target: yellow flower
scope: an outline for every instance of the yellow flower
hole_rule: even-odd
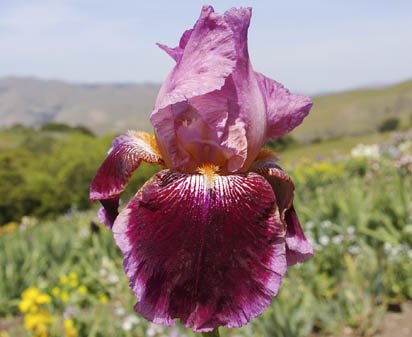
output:
[[[99,301],[102,304],[106,304],[108,302],[109,298],[104,294],[100,294],[98,295]]]
[[[14,231],[18,228],[18,224],[14,222],[10,222],[0,227],[0,236],[4,234],[6,234],[10,233]],[[1,337],[1,334],[0,336]]]
[[[67,276],[65,275],[61,275],[59,278],[60,284],[64,285],[68,284],[69,280]]]
[[[65,319],[64,322],[64,327],[65,329],[69,329],[74,327],[74,324],[73,319],[72,319],[68,318],[70,319]]]
[[[77,273],[73,272],[70,272],[68,275],[68,277],[72,280],[76,279],[77,281],[78,277]]]
[[[36,287],[30,287],[26,289],[22,292],[22,298],[27,299],[34,299],[40,294],[40,290]]]
[[[67,291],[62,291],[60,297],[60,298],[64,303],[68,301],[69,299],[69,295]]]
[[[51,298],[48,294],[41,293],[39,289],[35,287],[30,287],[23,291],[21,295],[22,299],[19,304],[19,308],[22,313],[26,313],[29,312],[33,313],[38,311],[38,306],[43,304],[47,304],[51,302]]]
[[[59,287],[53,287],[51,291],[53,296],[57,297],[59,296],[61,291]]]
[[[87,294],[87,290],[88,291],[86,286],[82,285],[80,285],[78,289],[78,292],[83,295]]]
[[[64,325],[65,335],[68,337],[76,337],[78,333],[77,329],[74,327],[74,323],[72,319],[65,319],[63,323]]]
[[[0,333],[0,337],[10,337],[10,336],[7,331],[3,330],[1,330]]]
[[[51,302],[51,297],[49,295],[45,294],[39,294],[37,298],[36,299],[36,303],[41,305],[42,304],[47,304]]]
[[[37,337],[48,337],[48,329],[47,325],[43,324],[39,324],[41,325],[37,326],[34,332],[34,336]]]
[[[37,307],[35,303],[35,302],[30,299],[24,299],[20,301],[18,306],[20,311],[23,313],[25,313],[37,311]]]
[[[47,311],[43,310],[33,314],[29,314],[25,315],[24,320],[24,327],[29,330],[36,331],[38,327],[42,326],[46,326],[46,327],[52,323],[52,319],[50,315]]]
[[[79,282],[77,278],[75,279],[70,279],[70,284],[69,282],[70,287],[75,288],[79,285]]]

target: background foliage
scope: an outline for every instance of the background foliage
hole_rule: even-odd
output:
[[[96,222],[95,212],[87,197],[89,183],[104,157],[113,136],[96,137],[86,129],[56,126],[51,125],[39,130],[17,127],[0,132],[0,215],[1,219],[0,238],[0,336],[121,336],[128,337],[193,336],[186,329],[160,327],[148,323],[132,312],[134,299],[122,270],[121,256],[108,230]],[[315,248],[315,257],[303,265],[290,268],[279,295],[260,318],[241,329],[222,331],[222,336],[301,337],[313,334],[339,334],[345,326],[358,335],[369,336],[375,333],[386,310],[412,298],[412,142],[411,131],[384,136],[378,144],[354,146],[351,151],[347,149],[348,140],[342,141],[342,151],[337,156],[338,143],[317,143],[303,148],[289,139],[269,145],[280,148],[282,158],[288,158],[288,152],[303,151],[309,155],[294,162],[284,162],[296,185],[295,205],[306,233]],[[143,166],[136,173],[123,199],[127,199],[156,171],[155,167]]]
[[[45,125],[39,130],[18,126],[0,131],[0,179],[2,183],[0,187],[0,224],[20,220],[23,215],[30,215],[43,218],[49,218],[73,210],[85,210],[91,207],[88,197],[88,191],[89,185],[98,167],[104,158],[114,136],[96,137],[85,127],[71,127],[64,124],[49,123]],[[127,197],[135,191],[155,172],[156,168],[142,164],[138,174],[132,179],[130,188],[126,193]]]

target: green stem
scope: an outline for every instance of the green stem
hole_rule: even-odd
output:
[[[220,337],[217,327],[216,329],[210,332],[202,333],[202,336],[205,337]]]

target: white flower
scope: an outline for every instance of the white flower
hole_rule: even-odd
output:
[[[168,337],[180,337],[182,336],[177,328],[172,328],[169,333]]]
[[[332,224],[333,223],[329,220],[325,220],[320,223],[320,227],[324,229],[326,228],[330,228]]]
[[[116,315],[119,316],[123,316],[125,313],[125,309],[122,307],[116,307],[115,310]]]
[[[343,236],[341,235],[337,235],[332,238],[332,242],[337,245],[340,245],[338,244],[342,243],[343,239]]]
[[[384,245],[384,249],[386,252],[390,252],[392,250],[392,246],[389,242],[385,242]]]
[[[102,265],[104,268],[108,268],[112,267],[112,263],[108,257],[104,256],[103,255],[101,262],[102,260]]]
[[[355,158],[362,157],[364,157],[374,159],[378,159],[380,155],[380,152],[379,147],[377,144],[367,145],[361,144],[359,144],[351,150],[351,156]]]
[[[150,324],[147,330],[146,331],[146,336],[149,337],[153,337],[157,334],[161,333],[165,330],[162,327],[154,324]]]
[[[317,251],[321,251],[322,250],[322,246],[316,243],[312,244],[314,250]]]
[[[111,284],[116,284],[120,280],[119,276],[113,273],[111,274],[107,277],[107,280],[110,285]]]
[[[139,323],[140,321],[138,317],[134,315],[129,315],[125,317],[122,323],[122,329],[125,331],[130,331],[133,327],[135,325]]]
[[[400,246],[395,246],[395,248],[394,246],[390,252],[390,254],[392,257],[396,257],[402,250],[402,247]]]
[[[308,231],[305,234],[306,237],[308,241],[312,244],[315,242],[315,239],[312,232]]]
[[[307,221],[309,222],[306,222],[305,227],[308,231],[309,230],[313,229],[314,225],[315,224],[311,221]]]
[[[349,253],[353,255],[356,255],[360,253],[361,251],[360,247],[355,245],[354,246],[350,246],[348,249]]]
[[[322,235],[319,240],[320,244],[324,246],[328,245],[330,242],[330,238],[326,235]]]
[[[125,331],[130,331],[133,327],[133,325],[128,321],[124,321],[122,324],[122,329]]]

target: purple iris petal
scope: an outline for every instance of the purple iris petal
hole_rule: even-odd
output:
[[[288,174],[284,171],[276,164],[277,158],[275,157],[268,157],[254,162],[252,169],[265,177],[272,187],[276,197],[276,201],[280,216],[286,227],[286,254],[288,265],[292,265],[298,263],[303,262],[313,256],[313,250],[309,242],[306,238],[295,211],[293,205],[294,184]]]
[[[130,280],[130,285],[138,299],[135,309],[147,319],[156,323],[171,325],[174,318],[179,318],[184,325],[196,331],[209,331],[219,326],[239,327],[258,315],[271,303],[271,298],[277,293],[286,268],[284,229],[275,212],[275,196],[271,187],[262,176],[254,173],[224,176],[191,175],[165,170],[155,176],[134,198],[118,217],[113,226],[114,238],[124,254],[124,268]]]
[[[313,249],[311,245],[305,236],[293,206],[286,211],[285,217],[287,225],[286,244],[286,249],[287,265],[293,265],[297,263],[301,263],[307,260],[313,256]]]
[[[244,171],[258,153],[264,140],[264,131],[266,123],[265,104],[259,85],[249,61],[247,49],[247,31],[252,11],[247,8],[230,10],[223,15],[216,14],[211,6],[203,8],[199,19],[192,30],[184,34],[178,47],[174,48],[162,47],[175,59],[177,63],[160,90],[151,118],[162,155],[168,167],[193,173],[202,163],[213,163],[220,166],[227,172]]]
[[[119,197],[115,197],[112,199],[104,199],[100,200],[101,204],[103,205],[98,211],[97,216],[100,222],[102,222],[107,228],[111,229],[115,220],[119,213],[118,211],[119,203]]]
[[[288,133],[300,124],[308,114],[313,104],[309,97],[301,95],[293,94],[281,84],[275,81],[270,79],[259,73],[255,74],[259,82],[260,86],[265,98],[267,115],[267,131],[266,140],[280,137]]]
[[[155,150],[150,142],[150,134],[135,132],[130,131],[126,134],[120,136],[113,140],[112,146],[109,150],[106,158],[98,170],[90,186],[89,196],[92,201],[100,200],[102,204],[103,208],[99,210],[98,217],[107,227],[111,227],[118,213],[117,209],[119,204],[119,195],[125,188],[132,174],[140,164],[142,160],[152,163],[158,163],[160,159]]]
[[[179,62],[183,54],[183,52],[190,37],[193,31],[193,29],[189,29],[184,32],[181,38],[178,46],[174,48],[171,48],[165,45],[161,44],[158,43],[158,46],[166,52],[177,62]]]
[[[216,14],[211,6],[204,6],[200,16],[193,29],[184,32],[178,47],[172,48],[160,45],[177,62],[161,88],[151,118],[162,155],[168,167],[187,172],[194,172],[202,163],[212,163],[221,167],[223,172],[232,173],[247,171],[259,152],[261,147],[265,141],[282,136],[300,124],[311,108],[312,102],[308,97],[292,94],[280,84],[254,71],[249,58],[247,44],[247,34],[251,16],[251,8],[231,9],[222,15]]]
[[[160,90],[151,119],[154,126],[159,147],[166,165],[171,168],[184,168],[191,163],[191,154],[182,148],[177,139],[176,129],[189,127],[195,123],[199,124],[199,133],[203,134],[209,130],[203,130],[202,120],[197,111],[188,104],[189,99],[218,90],[225,84],[225,80],[234,69],[236,62],[236,55],[232,33],[228,26],[220,16],[216,15],[211,7],[203,7],[200,17],[190,34],[189,38],[184,40],[177,49],[182,49],[182,55],[176,58],[177,63]]]

